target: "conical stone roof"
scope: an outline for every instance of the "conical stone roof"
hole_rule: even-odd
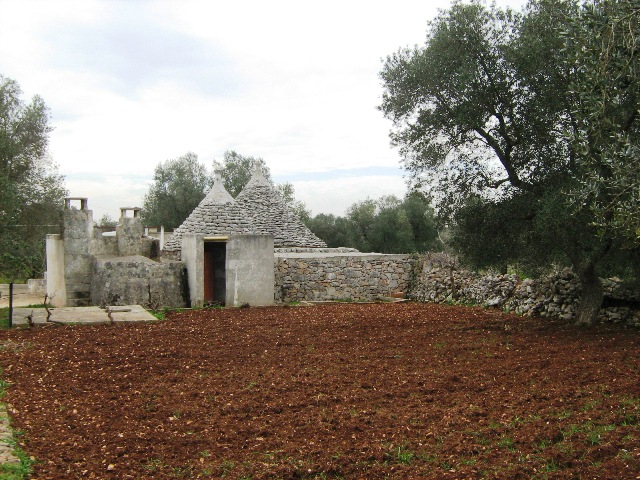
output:
[[[181,240],[183,234],[200,234],[212,236],[219,236],[239,234],[268,234],[269,232],[253,224],[248,213],[240,206],[234,202],[233,198],[225,189],[220,175],[216,175],[213,186],[205,197],[182,224],[174,230],[172,237],[166,242],[164,249],[168,251],[181,251]]]
[[[261,170],[258,166],[254,171],[252,178],[235,200],[236,204],[248,213],[251,220],[256,227],[274,235],[274,247],[299,247],[326,248],[326,243],[320,239],[305,226],[296,214],[291,211],[263,175]]]

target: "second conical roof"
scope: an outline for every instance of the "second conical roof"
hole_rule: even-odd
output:
[[[254,171],[252,178],[235,200],[235,203],[248,213],[253,224],[259,229],[274,235],[274,247],[301,247],[322,248],[326,247],[326,243],[320,239],[308,229],[296,214],[291,211],[274,189],[270,182],[264,178],[261,170],[258,166]]]

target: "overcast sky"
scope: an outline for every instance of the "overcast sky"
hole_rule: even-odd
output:
[[[0,0],[0,74],[18,81],[27,100],[38,93],[51,109],[50,153],[64,175],[70,195],[87,197],[96,220],[106,213],[117,219],[120,206],[141,206],[156,164],[193,151],[209,169],[214,158],[220,160],[226,150],[264,158],[276,182],[290,181],[298,196],[313,212],[343,215],[347,207],[356,201],[391,194],[402,196],[406,189],[397,151],[390,147],[388,133],[391,125],[377,109],[383,90],[378,76],[384,58],[401,47],[424,43],[427,22],[450,3],[444,0],[332,1],[235,0],[231,1],[141,0]],[[520,8],[521,0],[500,0],[498,4]]]

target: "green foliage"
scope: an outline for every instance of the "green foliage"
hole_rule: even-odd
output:
[[[574,115],[577,128],[572,130],[570,138],[574,147],[581,155],[581,165],[575,176],[579,186],[574,193],[575,207],[587,206],[593,214],[593,221],[604,235],[610,230],[623,239],[627,247],[640,247],[640,112],[638,106],[640,102],[640,8],[637,3],[624,1],[587,2],[571,20],[565,34],[567,62],[575,72],[570,87],[575,103]]]
[[[368,239],[370,245],[378,249],[382,246],[390,253],[405,253],[413,251],[415,247],[413,244],[413,231],[412,226],[408,219],[407,212],[403,209],[400,200],[392,196],[390,197],[382,197],[379,202],[377,215],[369,230]]]
[[[97,223],[98,226],[105,227],[114,227],[117,225],[117,221],[111,218],[112,217],[108,214],[104,214],[99,220]]]
[[[147,225],[162,225],[170,229],[177,228],[188,216],[202,200],[211,184],[211,180],[204,165],[200,164],[196,154],[190,152],[180,157],[163,162],[156,166],[153,178],[154,182],[151,186],[149,191],[144,197],[142,214],[144,221]]]
[[[168,313],[174,310],[172,310],[166,307],[161,310],[154,310],[149,312],[153,315],[153,316],[159,320],[165,320]]]
[[[293,185],[288,182],[275,185],[275,189],[288,207],[294,213],[304,222],[310,219],[312,211],[308,210],[305,203],[295,198],[295,191]]]
[[[259,165],[265,178],[272,183],[270,171],[264,160],[260,157],[244,156],[232,150],[224,152],[223,162],[213,161],[213,170],[222,174],[225,189],[235,198],[239,194],[249,181],[256,166]]]
[[[350,223],[346,218],[333,215],[321,213],[313,217],[308,218],[305,222],[308,227],[320,238],[325,241],[330,248],[344,247],[349,245],[349,232],[352,227]]]
[[[611,9],[625,19],[617,25],[628,30],[626,46],[613,49],[606,45],[626,35],[610,35],[611,42],[603,41],[603,32],[612,20],[604,14],[598,27],[585,22],[577,1],[532,0],[522,14],[473,1],[469,3],[454,2],[449,10],[443,11],[429,24],[425,46],[401,50],[388,57],[381,73],[385,88],[380,109],[393,122],[392,141],[401,150],[404,165],[417,187],[430,187],[442,222],[453,226],[454,243],[470,264],[503,268],[512,261],[536,270],[554,263],[571,263],[583,284],[583,301],[578,312],[578,323],[590,323],[596,319],[603,292],[595,270],[616,265],[607,258],[620,252],[620,233],[638,228],[638,138],[629,134],[622,141],[617,134],[626,123],[637,129],[637,64],[636,46],[638,9],[628,2],[600,1],[597,7],[585,7],[586,12]],[[593,51],[598,45],[616,59],[614,73],[601,76],[603,55]],[[614,105],[600,127],[597,121],[603,113],[602,92],[606,91]],[[603,160],[602,152],[613,143],[616,154]],[[601,81],[604,89],[596,89],[584,78]],[[568,18],[574,25],[567,34]],[[609,87],[617,82],[626,89]],[[590,65],[585,56],[597,58]],[[596,92],[597,101],[586,91]]]
[[[406,196],[400,207],[405,213],[412,232],[412,239],[413,247],[412,252],[417,252],[436,251],[441,249],[435,217],[435,213],[429,198],[419,191],[410,191]]]
[[[388,58],[381,75],[386,88],[381,109],[394,123],[392,139],[403,155],[405,168],[410,172],[415,185],[432,187],[441,216],[448,220],[473,197],[478,201],[497,203],[512,196],[517,190],[537,194],[543,190],[548,176],[566,170],[570,160],[569,147],[557,134],[557,128],[563,126],[565,109],[562,93],[567,80],[558,76],[553,52],[558,48],[555,31],[560,13],[542,8],[525,18],[509,10],[504,11],[494,7],[488,9],[477,1],[469,4],[456,3],[430,23],[426,47],[410,50],[401,50]]]
[[[18,463],[9,462],[0,465],[0,480],[20,480],[29,478],[31,471],[32,460],[18,445],[15,438],[22,434],[20,431],[13,430],[13,436],[10,438],[5,440],[12,449],[14,454],[18,458]],[[9,383],[2,379],[0,379],[0,400],[4,398],[6,393],[6,389],[9,387]],[[7,309],[0,309],[1,310],[9,310]]]
[[[348,208],[346,217],[337,217],[333,215],[320,214],[306,221],[307,226],[330,247],[352,247],[364,252],[372,251],[384,253],[408,253],[438,250],[442,247],[438,241],[438,235],[433,210],[427,197],[419,192],[410,192],[403,201],[394,196],[384,196],[376,200],[368,199],[355,203]]]
[[[47,233],[59,233],[59,220],[66,191],[63,184],[63,180],[47,153],[48,139],[50,130],[48,109],[41,97],[35,96],[29,104],[23,102],[19,85],[13,80],[0,75],[0,273],[11,280],[40,276],[44,270],[44,255],[45,237]]]
[[[498,202],[488,202],[476,197],[468,199],[466,204],[456,211],[454,233],[451,244],[458,251],[463,252],[462,256],[466,263],[478,269],[494,268],[506,273],[509,266],[517,264],[519,269],[527,275],[534,276],[543,273],[548,266],[565,262],[564,252],[573,246],[562,243],[569,240],[563,230],[572,227],[578,230],[585,225],[576,219],[565,218],[563,210],[562,194],[551,190],[540,198],[528,192],[523,192],[506,197]]]
[[[7,307],[5,308],[0,308],[0,330],[7,329],[9,328],[8,320],[9,316],[9,308]]]
[[[351,229],[349,239],[349,247],[356,248],[361,251],[372,251],[372,246],[370,240],[370,231],[373,225],[376,216],[377,204],[375,200],[368,198],[366,200],[360,201],[353,204],[348,208],[346,218],[350,221]]]
[[[389,452],[385,453],[385,457],[389,459],[391,462],[403,465],[409,465],[417,458],[416,454],[407,447],[403,445],[395,447]]]
[[[0,465],[0,480],[25,480],[30,478],[33,462],[30,456],[27,455],[22,449],[15,445],[15,442],[10,442],[14,449],[14,453],[18,458],[18,463],[7,463]]]
[[[306,221],[310,216],[310,212],[304,203],[296,199],[294,187],[291,183],[287,182],[280,184],[273,184],[270,170],[262,158],[242,155],[232,150],[224,153],[223,162],[213,161],[213,170],[222,174],[225,189],[235,198],[244,188],[249,181],[256,167],[259,166],[262,171],[263,176],[273,185],[276,191],[282,198],[285,203],[301,220]]]

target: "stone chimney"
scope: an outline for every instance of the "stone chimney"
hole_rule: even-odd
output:
[[[90,293],[93,258],[91,254],[91,242],[93,231],[93,213],[88,208],[88,199],[83,197],[67,197],[65,201],[65,208],[63,214],[63,230],[62,235],[64,243],[64,282],[66,286],[66,306],[88,306],[90,302]],[[79,209],[71,204],[80,201]]]
[[[120,256],[124,256],[139,255],[141,251],[141,244],[144,233],[144,228],[140,216],[141,208],[137,207],[120,207],[121,215],[116,228],[116,233],[118,245],[118,252]],[[126,214],[131,211],[131,216]]]

